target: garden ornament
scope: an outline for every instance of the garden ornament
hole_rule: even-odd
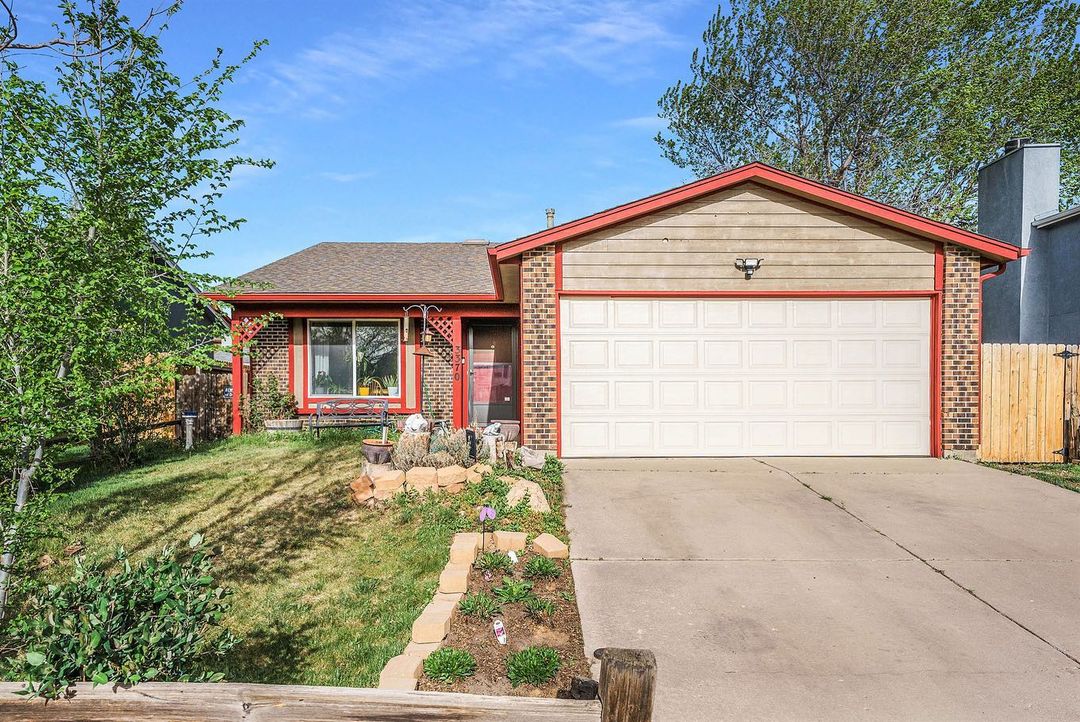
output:
[[[426,432],[430,426],[421,413],[415,413],[406,418],[405,424],[405,430],[414,433],[419,433]]]
[[[504,625],[501,620],[496,619],[493,623],[493,629],[499,644],[506,645],[507,641],[507,636]]]
[[[492,522],[496,517],[496,512],[491,506],[483,506],[479,513],[479,517],[482,527],[482,549],[486,549],[487,521],[491,520]]]

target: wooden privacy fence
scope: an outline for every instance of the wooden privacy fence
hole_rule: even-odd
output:
[[[1058,462],[1080,459],[1080,356],[1080,346],[1037,344],[982,344],[981,422],[980,457],[984,461],[1007,462]]]

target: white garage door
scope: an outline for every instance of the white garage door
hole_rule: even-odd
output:
[[[882,455],[928,455],[930,450],[930,301],[926,299],[762,300],[703,299],[699,300],[563,298],[560,305],[561,439],[563,456]]]

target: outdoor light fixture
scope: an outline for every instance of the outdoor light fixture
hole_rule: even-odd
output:
[[[747,280],[751,279],[755,271],[759,269],[764,260],[760,258],[736,258],[734,266],[735,264],[736,269],[744,273]]]
[[[441,308],[433,305],[418,304],[414,304],[404,308],[405,316],[404,332],[406,343],[408,339],[409,314],[412,309],[418,309],[422,316],[422,328],[420,340],[421,344],[413,353],[417,356],[428,357],[434,354],[428,347],[433,338],[432,334],[428,330],[428,315],[430,311],[441,312]]]

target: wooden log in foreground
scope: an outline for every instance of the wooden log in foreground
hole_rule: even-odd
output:
[[[602,722],[650,722],[652,714],[656,680],[656,662],[654,654],[649,650],[612,648],[601,648],[594,651],[594,655],[601,663],[599,694],[602,704]]]
[[[89,683],[75,684],[71,698],[45,702],[14,695],[23,686],[15,683],[0,683],[0,721],[98,722],[157,721],[256,722],[268,720],[279,722],[358,720],[477,720],[538,722],[559,720],[597,722],[601,713],[600,702],[543,698],[503,697],[431,692],[401,692],[371,689],[229,683],[145,683],[126,689],[103,685],[95,688]]]

